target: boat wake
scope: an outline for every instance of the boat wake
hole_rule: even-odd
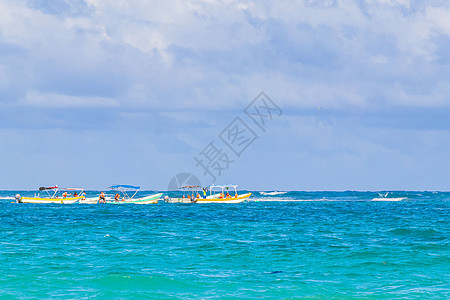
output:
[[[391,202],[401,201],[407,199],[406,197],[400,197],[396,198],[373,198],[372,201],[388,201],[386,202],[393,201]]]
[[[324,199],[326,198],[318,199],[302,199],[282,198],[273,198],[270,197],[266,198],[255,198],[250,201],[257,202],[320,202],[335,201],[337,200]]]
[[[272,192],[260,192],[261,195],[271,195],[269,196],[280,195],[285,194],[288,192],[284,192],[274,191]]]

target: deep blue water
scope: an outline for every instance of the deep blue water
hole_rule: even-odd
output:
[[[256,192],[252,202],[239,204],[170,204],[161,202],[155,205],[39,205],[10,203],[17,191],[0,191],[0,257],[0,298],[44,298],[169,298],[173,299],[224,298],[257,298],[290,299],[299,297],[322,299],[337,298],[344,299],[425,298],[450,299],[450,216],[450,193],[422,192],[390,192],[387,197],[405,198],[401,201],[370,201],[380,195],[373,192],[292,192],[276,196],[264,196]],[[34,191],[29,192],[19,191],[23,195],[32,195]],[[88,196],[94,195],[98,192],[88,192]]]

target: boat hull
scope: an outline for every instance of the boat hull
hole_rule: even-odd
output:
[[[86,198],[82,200],[80,200],[79,204],[98,204],[99,200],[98,196],[93,198]]]
[[[73,204],[78,202],[84,198],[84,196],[78,196],[80,197],[64,198],[50,198],[30,197],[21,197],[19,201],[21,203],[25,203],[46,204]]]
[[[106,202],[109,204],[157,204],[159,200],[163,194],[161,193],[156,194],[152,195],[137,199],[126,200],[124,201],[120,201]]]
[[[192,202],[190,198],[170,198],[165,202],[172,203],[196,203],[197,199],[193,199],[195,200],[193,201]]]
[[[219,199],[221,198],[211,198],[201,199],[203,198],[197,199],[196,203],[240,203],[246,201],[252,195],[251,193],[247,193],[247,194],[240,195],[237,197],[225,198]]]

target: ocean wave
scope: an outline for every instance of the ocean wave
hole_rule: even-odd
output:
[[[330,202],[335,201],[333,202],[342,201],[355,201],[353,200],[334,200],[322,198],[323,199],[301,199],[283,198],[254,198],[249,201],[251,202]]]
[[[407,237],[424,239],[441,241],[447,239],[447,237],[445,233],[437,230],[436,229],[426,228],[425,229],[419,228],[397,228],[389,230],[390,233],[396,236],[400,236]]]
[[[397,198],[373,198],[372,201],[394,201],[392,202],[405,200],[408,198],[404,197],[399,197]]]
[[[288,192],[284,192],[274,191],[272,192],[260,192],[261,195],[270,195],[268,196],[281,195],[285,194]]]

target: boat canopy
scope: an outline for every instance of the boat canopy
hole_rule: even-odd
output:
[[[121,192],[126,199],[129,200],[134,198],[134,197],[138,192],[140,188],[140,186],[124,185],[112,185],[114,186],[110,186],[110,189]],[[127,193],[128,191],[130,194],[130,195]]]
[[[222,194],[225,194],[225,190],[227,192],[230,190],[234,190],[235,195],[237,195],[237,186],[239,185],[234,185],[230,184],[226,185],[215,185],[213,184],[208,187],[211,196],[212,195],[218,193],[220,190]]]
[[[110,186],[109,188],[115,190],[121,190],[126,189],[135,190],[139,190],[140,188],[140,186],[124,185],[112,185],[114,186]]]
[[[213,188],[220,189],[227,189],[231,188],[236,189],[238,185],[234,185],[230,184],[226,185],[214,185],[214,184],[209,186],[209,189],[215,189]]]
[[[180,190],[195,189],[201,189],[201,186],[189,185],[185,186],[183,186],[179,188]]]
[[[55,187],[41,187],[40,186],[39,191],[49,190],[58,189],[58,186],[53,186]]]

